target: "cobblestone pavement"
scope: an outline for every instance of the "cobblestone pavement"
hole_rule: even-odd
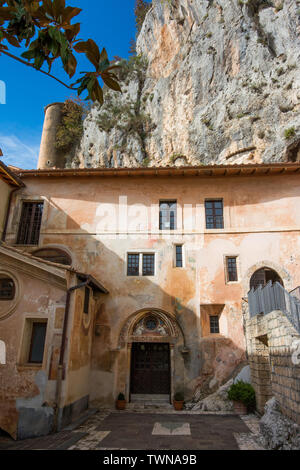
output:
[[[73,430],[66,429],[62,432],[45,437],[16,442],[7,437],[0,436],[0,450],[137,450],[263,450],[258,441],[259,428],[258,424],[259,420],[255,415],[239,416],[231,414],[211,413],[184,411],[179,412],[160,410],[129,411],[100,410],[84,423]]]

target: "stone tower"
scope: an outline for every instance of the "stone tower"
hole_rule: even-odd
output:
[[[61,114],[63,103],[52,103],[45,107],[45,116],[40,149],[38,164],[38,169],[44,169],[56,167],[59,168],[64,168],[63,154],[57,149],[55,144],[56,140],[56,134],[57,128],[61,121]]]

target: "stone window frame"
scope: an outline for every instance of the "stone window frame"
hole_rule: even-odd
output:
[[[149,278],[153,279],[153,278],[157,277],[158,269],[158,254],[156,250],[129,250],[126,252],[124,265],[125,267],[125,275],[127,279],[133,278],[131,279],[139,278],[141,277],[146,279]],[[146,276],[143,275],[143,255],[148,255],[146,254],[153,255],[154,255],[154,275]],[[127,271],[128,265],[128,255],[131,255],[129,254],[138,255],[139,255],[139,274],[134,276],[135,275],[128,275],[128,269]]]
[[[233,284],[237,284],[241,282],[241,268],[240,255],[235,253],[227,253],[223,255],[224,272],[225,280],[225,284],[229,284],[229,285]],[[236,258],[237,278],[237,280],[235,281],[230,281],[229,278],[228,274],[227,259],[230,258]]]
[[[47,359],[47,348],[49,332],[50,331],[49,324],[49,318],[40,316],[28,315],[24,319],[21,343],[19,352],[18,359],[17,367],[22,367],[36,369],[44,369]],[[42,363],[37,363],[29,362],[29,357],[31,344],[32,340],[33,326],[34,323],[46,323],[46,331],[44,347],[43,359]]]
[[[183,242],[177,241],[179,242],[173,242],[172,246],[173,250],[173,267],[177,269],[184,269],[186,266],[186,258],[185,247],[185,243]],[[177,261],[176,252],[176,248],[177,246],[181,246],[182,248],[182,265],[183,266],[179,267],[176,265]]]
[[[13,211],[12,218],[10,222],[9,227],[10,232],[7,237],[9,240],[9,234],[11,237],[11,241],[12,245],[18,248],[22,248],[23,247],[27,248],[38,249],[41,245],[41,237],[46,226],[46,221],[48,220],[48,216],[49,202],[46,196],[27,196],[23,194],[17,194],[15,201],[15,206]],[[28,202],[36,203],[41,202],[44,204],[39,236],[39,240],[37,245],[32,245],[28,244],[26,245],[22,245],[17,243],[18,239],[19,227],[21,219],[22,213],[23,203]]]

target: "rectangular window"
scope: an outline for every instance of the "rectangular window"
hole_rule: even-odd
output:
[[[207,200],[205,202],[206,224],[206,228],[209,229],[220,229],[224,228],[223,209],[223,201],[221,200]]]
[[[159,229],[162,230],[175,230],[177,225],[177,202],[175,201],[160,201],[159,220]]]
[[[130,276],[139,276],[139,254],[128,254],[127,269],[127,275]]]
[[[219,318],[220,317],[211,315],[210,318],[210,333],[214,334],[219,333]]]
[[[90,293],[90,289],[87,287],[85,287],[84,305],[84,310],[83,310],[85,314],[88,314],[89,312]]]
[[[17,244],[24,245],[38,245],[40,232],[43,209],[43,202],[24,202],[22,208],[22,212],[19,227],[18,235],[17,240]]]
[[[227,282],[231,282],[238,281],[237,266],[237,257],[228,257],[226,258],[227,270]]]
[[[176,245],[176,267],[180,267],[179,268],[183,267],[183,246],[181,245]]]
[[[154,276],[155,259],[155,255],[153,254],[143,254],[143,276]]]
[[[32,329],[30,347],[28,362],[31,363],[42,364],[43,360],[45,343],[47,324],[46,322],[41,323],[37,322],[32,322]]]

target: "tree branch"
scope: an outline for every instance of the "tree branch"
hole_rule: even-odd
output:
[[[74,88],[73,87],[68,85],[56,77],[48,73],[41,69],[37,69],[34,65],[30,63],[25,61],[18,57],[6,51],[2,50],[0,50],[0,54],[2,54],[2,53],[15,60],[25,65],[30,67],[39,72],[40,72],[57,81],[64,86],[69,89],[74,90]]]

